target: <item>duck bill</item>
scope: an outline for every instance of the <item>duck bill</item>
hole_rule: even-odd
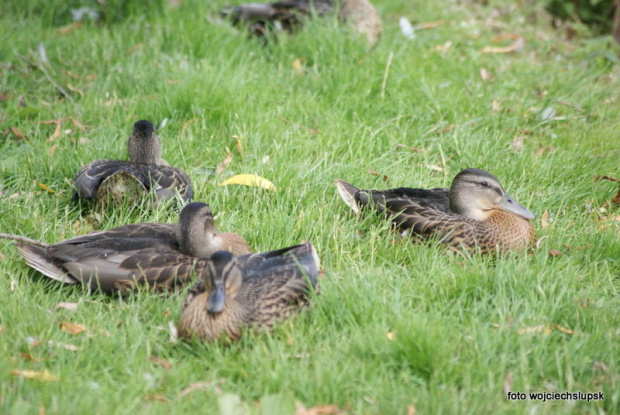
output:
[[[530,211],[526,208],[517,202],[511,197],[505,193],[501,199],[498,204],[499,208],[508,212],[510,212],[529,220],[535,219],[535,215]]]
[[[225,288],[222,281],[216,281],[213,289],[210,293],[207,300],[207,304],[206,308],[209,313],[213,314],[217,314],[223,311],[225,307],[226,301],[226,295]]]

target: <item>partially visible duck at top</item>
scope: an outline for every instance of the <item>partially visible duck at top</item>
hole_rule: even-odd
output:
[[[518,203],[505,192],[497,178],[487,171],[469,167],[457,174],[453,181],[450,189],[440,188],[431,189],[403,188],[384,190],[361,190],[337,178],[336,183],[339,194],[353,211],[357,213],[367,209],[373,209],[385,214],[400,231],[411,234],[414,239],[433,239],[455,250],[464,249],[470,251],[479,250],[483,253],[518,251],[526,249],[536,242],[536,233],[531,221],[535,218],[534,214]]]
[[[171,166],[161,158],[162,146],[154,125],[150,121],[142,120],[134,123],[132,132],[128,141],[128,148],[129,161],[105,159],[94,161],[84,166],[74,177],[74,186],[76,190],[74,199],[93,200],[96,204],[104,206],[110,204],[119,205],[128,199],[135,203],[145,198],[147,194],[152,193],[154,205],[160,202],[180,197],[184,203],[191,201],[193,193],[191,182],[188,176],[183,170]]]
[[[263,37],[271,30],[283,30],[291,34],[301,27],[304,20],[314,13],[319,17],[337,12],[340,22],[351,26],[356,32],[365,37],[370,45],[374,45],[379,41],[382,31],[382,22],[374,6],[367,0],[344,0],[340,2],[332,0],[286,0],[269,3],[251,3],[228,7],[221,12],[221,16],[230,19],[233,25],[238,26],[242,25],[247,26],[250,32],[259,37]]]
[[[195,202],[186,205],[180,213],[178,224],[162,223],[137,223],[75,237],[52,245],[18,235],[0,234],[0,238],[15,239],[18,251],[28,266],[50,278],[69,285],[84,284],[92,289],[109,293],[130,291],[139,286],[144,286],[155,292],[171,291],[191,281],[194,274],[200,272],[208,263],[207,258],[217,251],[226,250],[236,255],[247,254],[251,251],[244,238],[234,233],[222,233],[217,230],[210,207],[205,203]]]

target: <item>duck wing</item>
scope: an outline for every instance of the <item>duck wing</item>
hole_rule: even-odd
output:
[[[76,190],[73,198],[93,199],[104,198],[110,195],[115,200],[128,193],[132,194],[141,189],[147,192],[153,190],[158,200],[165,200],[175,197],[178,192],[184,201],[190,201],[193,195],[191,181],[185,172],[178,168],[166,165],[144,164],[138,164],[126,161],[105,159],[95,161],[84,166],[74,177],[74,186]]]
[[[200,272],[206,265],[206,260],[202,260],[176,252],[156,247],[128,249],[127,245],[124,249],[110,249],[63,245],[54,247],[47,254],[57,263],[61,263],[63,268],[78,282],[88,285],[94,290],[99,289],[104,292],[128,291],[137,286],[146,286],[157,292],[172,290],[186,284],[193,276],[195,272]]]

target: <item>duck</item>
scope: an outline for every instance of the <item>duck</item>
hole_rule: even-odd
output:
[[[193,190],[190,178],[183,170],[171,166],[161,158],[162,144],[155,127],[150,121],[141,120],[134,123],[127,145],[129,161],[104,159],[94,161],[82,167],[72,180],[75,189],[73,200],[93,200],[97,206],[106,206],[110,204],[114,206],[120,206],[126,198],[137,200],[144,199],[145,195],[152,192],[153,196],[153,206],[157,206],[161,202],[180,197],[183,203],[191,202],[193,195]]]
[[[445,188],[423,189],[406,187],[384,190],[361,190],[337,178],[335,182],[339,194],[348,206],[356,213],[369,209],[373,209],[387,216],[395,227],[405,235],[410,234],[414,240],[437,240],[451,250],[462,251],[480,251],[484,254],[495,252],[523,251],[536,242],[536,232],[531,221],[535,218],[534,214],[507,194],[497,178],[487,171],[475,168],[466,168],[456,175],[449,190]]]
[[[339,21],[352,27],[354,31],[365,37],[369,45],[374,46],[379,41],[382,31],[382,24],[381,19],[374,6],[367,0],[344,0],[340,2],[332,0],[287,0],[271,3],[251,3],[228,7],[221,11],[221,17],[229,19],[234,26],[247,26],[250,33],[264,39],[270,29],[283,30],[289,33],[293,33],[301,27],[304,19],[308,18],[314,13],[318,16],[323,16],[337,12]]]
[[[198,279],[185,298],[177,328],[179,336],[188,340],[195,339],[206,342],[222,339],[226,341],[235,341],[239,339],[246,328],[253,327],[271,330],[275,324],[299,313],[301,309],[309,305],[310,293],[317,293],[320,262],[315,249],[309,241],[302,244],[267,253],[245,255],[236,257],[225,251],[216,252],[211,256],[207,267],[203,269]]]
[[[186,204],[180,213],[178,224],[158,223],[143,223],[131,224],[79,236],[51,245],[30,238],[9,234],[0,234],[0,238],[15,239],[18,252],[28,266],[48,277],[68,285],[85,284],[93,291],[99,290],[105,293],[128,292],[139,286],[144,286],[155,292],[173,291],[190,281],[194,272],[198,272],[207,265],[203,258],[207,258],[217,251],[226,250],[236,255],[250,253],[250,247],[243,237],[235,233],[220,233],[216,228],[209,205],[199,202]]]

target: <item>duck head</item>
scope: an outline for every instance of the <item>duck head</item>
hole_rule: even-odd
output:
[[[241,269],[239,267],[235,258],[230,252],[224,251],[218,251],[211,256],[209,265],[205,270],[203,275],[205,288],[209,292],[206,305],[207,312],[212,315],[219,314],[225,309],[227,301],[235,298],[241,287],[243,278]]]
[[[160,164],[161,162],[162,144],[156,132],[155,126],[149,121],[141,120],[134,123],[132,132],[128,142],[128,153],[130,161],[139,164]]]
[[[206,258],[210,256],[215,252],[214,237],[216,230],[212,212],[208,204],[197,202],[186,204],[179,216],[179,224],[177,230],[177,239],[179,243],[179,248],[182,253],[195,257]]]
[[[460,172],[454,179],[450,191],[450,199],[451,209],[455,212],[466,217],[476,220],[483,221],[487,219],[493,211],[499,209],[519,216],[529,220],[534,219],[535,215],[526,208],[517,202],[505,192],[496,177],[486,171],[472,168],[468,168]]]

